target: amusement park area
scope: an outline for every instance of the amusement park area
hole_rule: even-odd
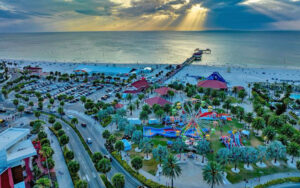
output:
[[[134,168],[132,161],[137,158],[143,159],[143,163],[138,172],[147,178],[163,184],[167,182],[167,177],[163,176],[163,164],[169,154],[173,155],[182,170],[181,175],[174,180],[178,187],[184,186],[182,182],[188,182],[189,187],[195,187],[199,186],[197,179],[203,177],[199,176],[211,161],[216,161],[224,168],[221,180],[223,184],[234,185],[245,183],[249,186],[263,176],[278,173],[287,173],[296,171],[296,161],[299,154],[293,155],[287,143],[276,140],[280,130],[271,127],[271,118],[286,118],[286,114],[277,115],[265,106],[258,106],[268,115],[262,115],[257,109],[258,101],[263,101],[254,90],[247,92],[242,86],[234,86],[228,87],[224,78],[218,73],[214,72],[210,77],[201,78],[196,86],[188,84],[184,86],[178,81],[165,86],[156,85],[145,94],[139,94],[128,99],[127,109],[131,111],[130,117],[115,121],[117,129],[115,133],[117,140],[122,140],[127,147],[121,153],[122,159]],[[131,100],[138,99],[145,95],[146,99],[133,109]],[[298,131],[290,125],[291,119],[285,119],[287,126],[292,130]]]

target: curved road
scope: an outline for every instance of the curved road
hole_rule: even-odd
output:
[[[66,110],[67,113],[72,115],[78,119],[79,123],[77,127],[78,129],[81,133],[84,138],[88,138],[89,137],[92,139],[93,143],[89,145],[92,152],[96,152],[99,151],[104,154],[109,154],[105,147],[104,148],[105,138],[104,140],[102,136],[102,132],[104,129],[99,124],[95,124],[96,121],[89,117],[84,114],[78,113],[79,112],[69,110],[69,111]],[[113,160],[111,164],[112,164],[112,168],[108,175],[111,178],[115,173],[120,172],[124,174],[125,178],[125,187],[128,188],[135,188],[141,185],[143,185],[142,184],[127,172],[114,158],[112,158]],[[87,127],[83,128],[85,127],[80,126],[80,123],[86,123]]]
[[[63,129],[69,137],[69,141],[68,146],[74,153],[75,160],[79,162],[80,166],[79,174],[82,179],[87,181],[90,188],[99,188],[105,187],[100,179],[99,175],[95,168],[93,163],[88,154],[85,150],[79,138],[73,129],[69,127],[69,125],[62,121],[58,119],[57,119],[62,125]],[[47,117],[46,115],[42,115],[43,119],[44,117],[47,122]]]

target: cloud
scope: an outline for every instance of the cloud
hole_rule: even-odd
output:
[[[139,30],[144,28],[157,30],[158,29],[184,30],[215,29],[280,29],[289,26],[289,28],[298,28],[293,25],[299,23],[300,7],[300,0],[0,0],[0,17],[2,24],[0,24],[0,32],[8,30],[17,24],[18,28],[22,32],[22,23],[27,30],[29,24],[33,30],[42,28],[42,31],[53,30],[77,30],[75,25],[80,30],[96,30],[107,29],[120,30],[124,29],[133,30]]]

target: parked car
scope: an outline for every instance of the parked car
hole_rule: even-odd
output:
[[[83,127],[86,127],[88,125],[84,123],[81,123],[82,128]]]
[[[92,139],[91,138],[87,138],[86,142],[89,144],[92,144]]]

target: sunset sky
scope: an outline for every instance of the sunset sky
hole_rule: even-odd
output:
[[[131,30],[220,30],[226,29],[243,30],[300,30],[300,0],[0,0],[0,32],[34,32],[57,31],[105,31],[114,30],[118,31]]]

